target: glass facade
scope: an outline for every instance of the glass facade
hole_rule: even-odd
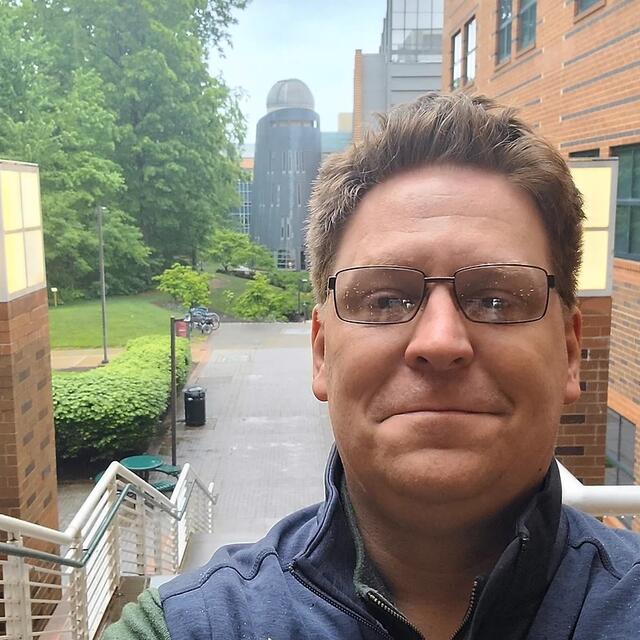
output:
[[[616,212],[616,229],[614,253],[618,257],[640,261],[640,145],[628,145],[611,149],[611,155],[619,158],[618,175],[617,205]]]
[[[635,442],[635,425],[621,415],[608,408],[606,442],[606,457],[607,461],[606,478],[606,484],[625,485],[634,484]]]
[[[497,48],[496,55],[497,63],[503,62],[509,59],[511,55],[512,41],[512,0],[498,0],[498,10],[497,15],[498,19]]]
[[[519,50],[535,44],[536,33],[537,5],[536,0],[520,0],[520,4],[518,16],[518,37],[517,44]]]
[[[231,212],[231,216],[235,220],[237,230],[246,234],[250,234],[252,203],[252,187],[253,183],[251,174],[248,171],[246,178],[237,182],[237,190],[240,197],[240,206]]]
[[[386,48],[390,61],[403,63],[412,62],[428,62],[431,55],[441,55],[444,4],[444,0],[392,0],[389,7],[383,35],[383,48]]]

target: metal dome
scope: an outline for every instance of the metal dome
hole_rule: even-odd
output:
[[[315,105],[313,96],[307,85],[299,79],[288,79],[279,81],[270,89],[267,99],[267,111],[270,112],[286,108],[303,108],[313,110]]]

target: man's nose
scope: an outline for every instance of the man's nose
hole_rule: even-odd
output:
[[[468,323],[456,303],[451,285],[441,283],[429,286],[423,304],[416,317],[410,325],[413,331],[405,351],[405,360],[411,367],[429,367],[437,371],[443,371],[465,367],[473,360],[474,352],[468,333]]]

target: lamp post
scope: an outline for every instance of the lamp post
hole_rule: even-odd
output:
[[[301,311],[301,294],[302,286],[303,286],[309,281],[306,279],[300,279],[298,283],[297,300],[297,308],[298,316],[300,315]],[[306,320],[306,315],[305,318]]]
[[[104,256],[103,221],[104,207],[98,206],[97,212],[99,243],[99,267],[100,275],[101,297],[102,326],[103,348],[103,357],[102,364],[109,363],[107,349],[107,332],[106,309],[106,284],[105,279]]]
[[[53,295],[54,301],[54,308],[57,308],[58,302],[58,298],[57,296],[58,292],[58,288],[56,287],[51,287],[50,289]]]

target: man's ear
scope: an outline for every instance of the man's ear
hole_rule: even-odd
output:
[[[565,404],[570,404],[578,400],[581,394],[580,385],[581,340],[582,336],[582,316],[579,309],[575,308],[565,317],[565,334],[568,363],[568,371],[564,401]]]
[[[321,401],[327,401],[328,394],[325,367],[325,344],[324,323],[321,314],[321,309],[320,305],[316,305],[313,310],[312,316],[311,333],[311,339],[313,366],[313,373],[312,390],[316,398]]]

